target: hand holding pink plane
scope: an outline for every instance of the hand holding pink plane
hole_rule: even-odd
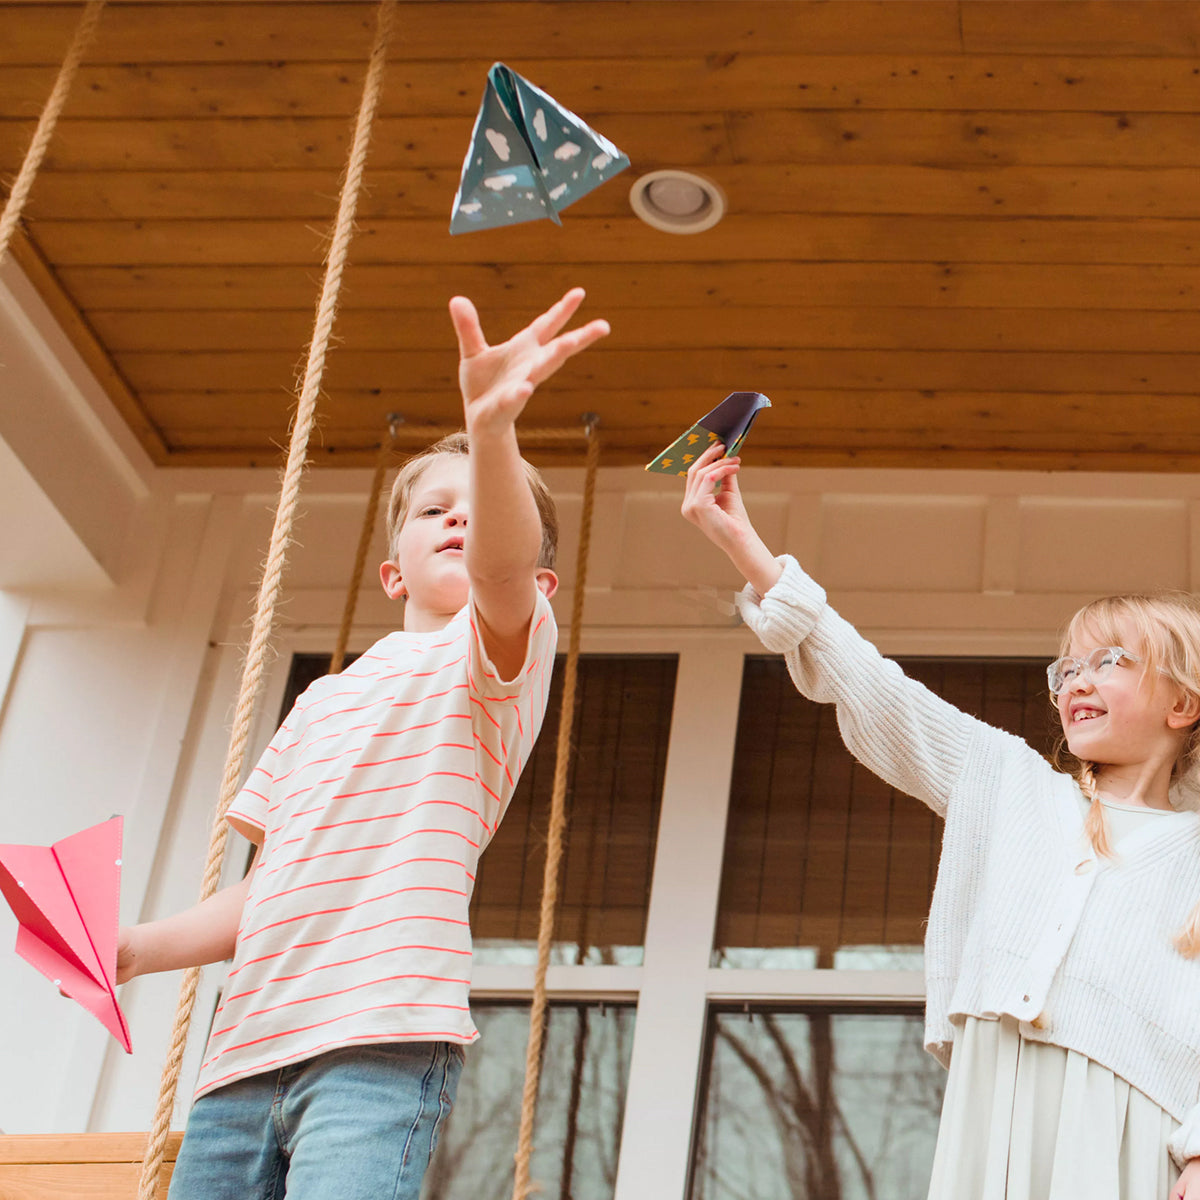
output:
[[[122,818],[116,817],[47,846],[0,844],[0,888],[19,922],[16,952],[101,1021],[127,1052],[132,1052],[128,1028],[115,996]]]

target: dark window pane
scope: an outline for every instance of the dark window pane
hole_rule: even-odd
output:
[[[585,655],[580,657],[567,798],[567,822],[553,958],[558,962],[639,964],[641,960],[677,666],[676,656]],[[563,672],[561,660],[556,670],[543,729],[499,831],[482,857],[470,909],[477,962],[534,962],[551,795],[554,775]]]
[[[886,785],[854,760],[842,744],[833,706],[815,704],[797,694],[781,657],[751,656],[745,662],[714,954],[715,965],[815,967],[919,967],[921,944],[940,851],[941,823],[925,806]],[[906,671],[955,705],[1048,750],[1056,730],[1041,660],[901,659]]]
[[[613,1194],[636,1010],[632,1005],[568,1003],[550,1005],[535,1130],[531,1177],[542,1200],[608,1200]],[[510,1200],[513,1184],[513,1157],[517,1144],[529,1019],[529,1005],[476,1002],[472,1010],[483,1037],[469,1048],[455,1107],[445,1126],[422,1193],[429,1200]]]
[[[312,683],[328,674],[331,657],[331,653],[298,653],[293,655],[289,670],[284,696],[278,717],[277,725],[283,723],[298,698]],[[351,665],[360,655],[347,653],[344,659],[343,669]]]
[[[920,1011],[810,1009],[803,1011],[761,1008],[749,1011],[711,1010],[706,1047],[705,1082],[699,1112],[689,1200],[876,1200],[923,1200],[927,1191],[944,1084],[944,1070],[922,1049],[923,1023]]]

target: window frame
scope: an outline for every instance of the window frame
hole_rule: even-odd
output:
[[[690,1178],[708,1018],[711,1006],[739,1005],[904,1007],[918,1012],[925,1000],[922,971],[880,971],[827,968],[788,970],[712,967],[710,962],[719,895],[744,657],[764,653],[758,640],[732,618],[727,629],[697,623],[696,627],[584,629],[580,651],[590,654],[676,654],[678,664],[642,966],[551,965],[546,989],[551,1000],[637,1003],[637,1013],[614,1200],[638,1200],[648,1194],[683,1200]],[[888,656],[965,657],[1025,657],[1054,652],[1048,638],[1019,628],[1005,631],[878,629],[865,622],[861,631]],[[330,634],[324,629],[287,630],[280,638],[277,664],[268,681],[247,759],[252,762],[265,745],[283,697],[292,653],[327,650]],[[481,1000],[526,1001],[533,995],[533,966],[476,965],[471,996]],[[350,648],[360,652],[389,630],[358,630]],[[560,650],[566,650],[567,630],[560,629]],[[228,662],[237,653],[227,646]]]

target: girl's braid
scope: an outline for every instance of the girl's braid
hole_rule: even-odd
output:
[[[1081,788],[1090,802],[1084,825],[1085,832],[1093,848],[1098,855],[1109,858],[1115,857],[1108,834],[1107,823],[1100,798],[1096,768],[1096,764],[1088,761],[1082,761],[1077,778]]]

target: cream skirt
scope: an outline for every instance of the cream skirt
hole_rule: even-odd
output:
[[[1022,1038],[1014,1018],[995,1020],[968,1018],[954,1044],[928,1200],[1166,1200],[1178,1175],[1165,1146],[1179,1124],[1159,1106],[1110,1071],[1077,1052]]]

